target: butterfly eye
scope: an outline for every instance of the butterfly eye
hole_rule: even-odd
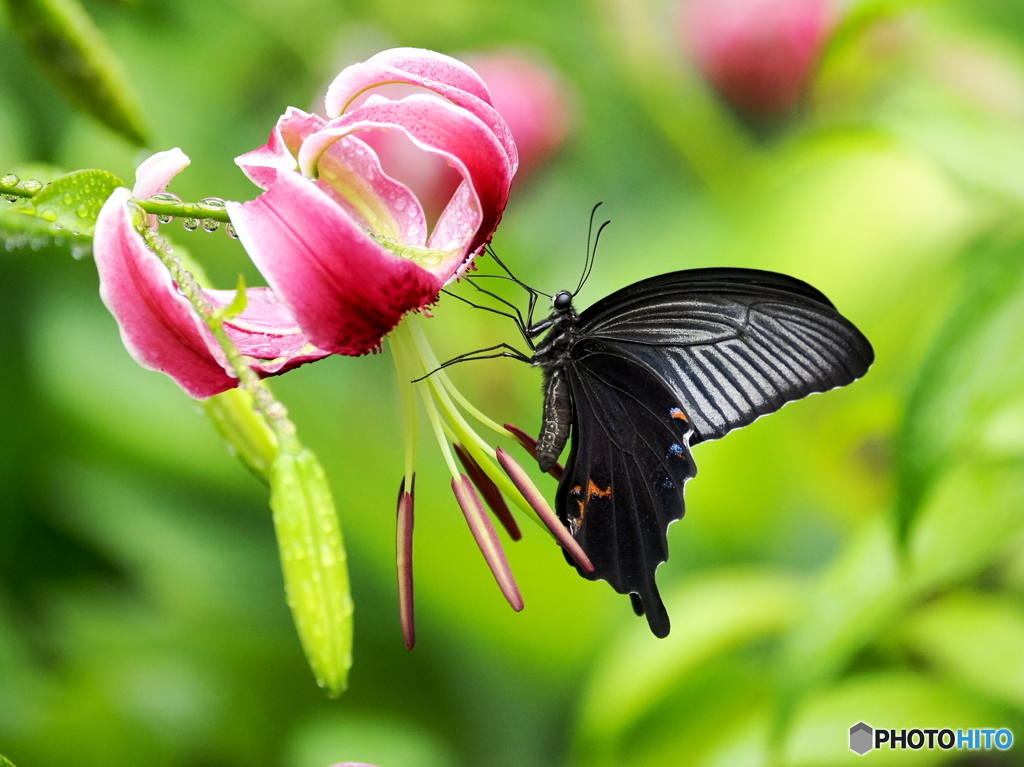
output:
[[[555,295],[553,302],[553,308],[560,311],[568,309],[572,303],[572,294],[567,291],[562,291]]]

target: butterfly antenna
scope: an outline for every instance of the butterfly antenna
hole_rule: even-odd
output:
[[[588,232],[588,253],[583,274],[576,290],[572,295],[574,296],[578,294],[589,278],[596,260],[596,253],[602,232],[611,222],[607,220],[601,224],[593,238],[593,246],[591,249],[591,231],[593,227],[594,214],[601,203],[592,210],[590,225]]]

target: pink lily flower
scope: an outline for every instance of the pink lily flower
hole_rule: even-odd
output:
[[[124,345],[141,366],[168,374],[193,398],[204,399],[237,386],[238,382],[218,342],[204,321],[197,316],[187,298],[180,294],[167,268],[147,244],[142,232],[148,226],[150,236],[156,236],[155,216],[144,217],[132,201],[163,192],[170,180],[189,164],[189,159],[179,148],[153,155],[137,169],[135,188],[130,192],[125,187],[115,191],[104,205],[97,220],[94,242],[95,259],[100,278],[100,296],[118,323]],[[330,352],[313,347],[301,333],[293,318],[269,288],[248,288],[246,309],[237,316],[224,322],[225,330],[252,368],[261,376],[277,375],[305,363],[326,357]],[[213,308],[230,305],[237,291],[207,290],[202,292]]]
[[[739,111],[754,116],[771,117],[789,112],[800,102],[838,16],[835,0],[685,0],[679,20],[680,36],[701,72],[728,102]]]
[[[491,238],[504,208],[519,159],[509,129],[491,103],[486,87],[476,72],[455,59],[421,49],[392,49],[345,69],[330,86],[325,102],[330,121],[290,108],[280,119],[266,145],[235,160],[252,181],[267,191],[251,202],[227,206],[241,240],[255,263],[307,336],[318,347],[349,356],[374,351],[405,314],[434,302],[441,288],[461,275]],[[390,174],[363,136],[382,131],[399,133],[424,153],[443,159],[462,179],[436,221],[430,223],[420,200],[407,185]],[[388,99],[382,88],[397,84],[413,86],[411,94]]]
[[[463,412],[505,436],[509,433],[468,404],[444,372],[433,354],[417,316],[402,319],[434,302],[444,286],[461,276],[490,240],[501,217],[519,160],[512,135],[479,75],[463,63],[432,51],[405,48],[386,51],[341,72],[326,93],[326,119],[291,108],[280,118],[266,145],[235,159],[247,176],[265,191],[251,202],[227,204],[231,219],[250,256],[307,338],[320,348],[349,356],[379,350],[386,336],[396,365],[406,417],[406,464],[397,504],[397,549],[400,613],[406,647],[415,645],[412,580],[415,464],[421,406],[452,474],[452,491],[504,597],[515,610],[523,609],[523,600],[484,502],[514,540],[521,536],[504,499],[529,512],[582,562],[587,561],[521,468],[475,433]],[[448,169],[456,179],[442,205],[430,205],[423,192],[435,193],[438,185],[415,178],[416,156]]]

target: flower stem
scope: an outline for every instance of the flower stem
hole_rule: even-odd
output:
[[[209,219],[224,223],[230,223],[231,219],[222,201],[213,199],[196,202],[189,202],[173,199],[171,195],[159,195],[154,197],[134,201],[147,214],[185,218]],[[0,194],[29,199],[40,193],[47,185],[35,179],[21,179],[13,174],[0,175]]]
[[[408,328],[412,327],[411,318],[408,318],[394,329],[389,337],[394,353],[396,370],[401,388],[408,387],[414,391],[418,390],[429,420],[453,478],[458,478],[461,473],[457,467],[445,434],[444,425],[431,394],[429,387],[420,387],[411,381],[422,377],[426,371],[423,363],[416,353],[416,346]]]
[[[288,419],[286,407],[275,398],[248,364],[224,329],[222,320],[216,309],[206,298],[192,274],[184,267],[180,259],[172,253],[168,243],[148,226],[143,219],[137,226],[147,245],[162,261],[177,284],[179,292],[189,301],[197,314],[208,327],[224,353],[242,388],[252,396],[255,409],[265,417],[283,451],[297,452],[300,448],[294,424]]]
[[[429,393],[436,398],[448,419],[448,424],[454,435],[485,473],[498,486],[502,493],[526,513],[539,526],[550,534],[550,530],[520,490],[496,464],[496,453],[493,447],[481,438],[461,414],[449,395],[449,389],[455,389],[449,380],[447,387],[438,377],[439,373],[435,373],[423,382],[424,388],[419,389],[430,413],[431,409],[437,415],[436,406]],[[421,377],[429,370],[437,370],[437,361],[417,317],[413,316],[406,319],[400,326],[403,336],[408,335],[415,346],[415,353],[420,361],[415,377]],[[508,436],[508,431],[494,424],[493,428],[504,436]],[[460,393],[456,397],[461,401],[466,400]],[[451,456],[445,441],[446,456]],[[408,325],[409,331],[403,330]]]

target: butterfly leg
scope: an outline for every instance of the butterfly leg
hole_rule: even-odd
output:
[[[520,310],[515,305],[494,293],[479,286],[471,279],[467,277],[463,279],[477,290],[491,297],[512,309],[514,314],[491,307],[484,306],[469,300],[462,296],[446,290],[442,290],[446,295],[450,295],[474,308],[490,312],[511,319],[516,325],[520,333],[531,349],[535,348],[534,342],[528,331],[528,327]]]
[[[425,379],[437,372],[452,365],[462,362],[506,357],[529,363],[533,361],[531,357],[518,350],[505,342],[494,346],[466,353],[453,358],[443,363],[423,376],[412,381],[414,383]],[[496,353],[490,354],[483,354],[492,351]],[[506,351],[495,351],[503,348]]]

